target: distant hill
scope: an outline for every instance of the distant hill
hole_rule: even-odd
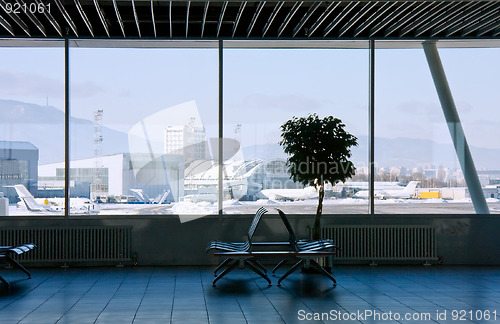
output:
[[[402,166],[407,168],[420,167],[425,167],[432,164],[437,167],[441,166],[451,168],[460,168],[456,154],[452,144],[442,144],[429,140],[422,139],[402,138],[389,139],[387,138],[376,138],[375,156],[376,166],[381,167]],[[500,169],[500,150],[470,147],[475,163],[477,169],[484,169],[495,170]],[[266,159],[274,158],[287,159],[280,145],[276,144],[266,144],[243,147],[243,152],[246,159],[251,159],[255,158]],[[366,166],[368,159],[368,136],[359,136],[358,140],[359,146],[353,149],[353,162],[359,166]]]
[[[0,123],[1,127],[0,140],[15,141],[29,141],[39,149],[40,164],[64,161],[64,112],[52,106],[43,106],[11,100],[0,99]],[[77,118],[71,118],[71,159],[89,158],[94,156],[94,126],[93,121]],[[128,152],[128,139],[127,134],[103,127],[103,135],[102,150],[104,155]]]
[[[11,100],[0,100],[0,140],[21,141],[28,141],[38,147],[40,154],[40,164],[64,161],[64,112],[52,106],[43,106]],[[375,159],[378,167],[403,166],[407,168],[422,167],[431,164],[452,168],[460,168],[453,146],[423,139],[401,138],[390,139],[384,138],[376,138]],[[93,121],[77,118],[71,118],[71,159],[89,158],[94,156],[94,126]],[[122,153],[128,152],[128,137],[126,133],[119,132],[103,126],[103,134],[102,151],[103,155]],[[281,147],[276,143],[243,147],[244,159],[287,159]],[[476,169],[500,170],[500,150],[471,147],[471,151],[475,160]],[[359,146],[353,149],[353,160],[359,166],[366,165],[368,158],[368,137],[359,135]]]

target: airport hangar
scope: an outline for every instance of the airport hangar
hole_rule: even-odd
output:
[[[486,215],[489,213],[460,123],[439,57],[437,47],[498,47],[500,34],[500,3],[496,1],[440,1],[436,0],[394,1],[142,1],[118,1],[105,0],[85,1],[53,0],[51,11],[41,9],[40,15],[29,12],[5,12],[0,15],[0,34],[2,46],[60,46],[63,41],[66,55],[65,63],[66,143],[65,188],[69,188],[69,123],[70,105],[68,56],[70,46],[115,47],[218,47],[220,55],[220,72],[222,72],[223,48],[350,48],[357,47],[370,49],[370,59],[368,83],[371,139],[369,157],[370,166],[374,161],[374,139],[375,83],[374,76],[375,48],[423,48],[425,52],[447,123],[455,128],[452,135],[476,213],[468,217],[444,218],[422,215],[406,221],[440,224],[441,228],[453,227],[453,223],[468,223],[469,228],[458,241],[465,242],[490,235],[488,229],[500,227],[497,220]],[[488,247],[476,251],[470,244],[465,248],[452,245],[452,232],[443,231],[439,242],[450,263],[498,263],[498,236],[491,234]],[[184,251],[161,260],[146,251],[159,249],[148,247],[146,243],[140,245],[140,253],[145,264],[170,262],[184,264],[206,263],[208,259],[192,251]],[[129,220],[136,236],[150,237],[147,232],[153,227],[165,229],[164,235],[171,229],[179,230],[177,226],[167,226],[168,217],[139,228],[133,219]],[[373,168],[370,177],[371,186],[368,223],[374,223]],[[219,99],[220,137],[222,137],[222,73],[220,73]],[[183,242],[167,240],[163,244],[170,250]],[[216,238],[221,233],[208,233],[205,226],[197,229]],[[45,219],[30,220],[33,226],[41,225]],[[100,224],[102,218],[94,223],[89,219],[78,224]],[[9,225],[14,226],[21,224],[15,219],[8,219]],[[336,217],[336,222],[350,222],[347,218]],[[74,221],[67,210],[64,219]],[[383,221],[398,223],[397,217]],[[66,189],[66,205],[69,205],[69,193]],[[235,222],[233,231],[242,226]],[[219,168],[219,181],[223,180]],[[219,199],[223,195],[219,189]]]

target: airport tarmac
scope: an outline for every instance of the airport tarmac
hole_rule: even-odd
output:
[[[401,199],[375,200],[375,214],[476,214],[472,202],[468,201],[424,200]],[[100,211],[98,215],[217,215],[218,207],[216,203],[201,202],[199,203],[185,202],[157,205],[151,204],[146,205],[136,204],[100,204]],[[262,200],[249,202],[231,201],[223,201],[223,214],[253,214],[259,207],[263,206],[269,209],[270,213],[275,213],[275,208],[279,208],[288,214],[316,214],[317,199],[298,201],[284,201]],[[323,207],[323,214],[368,214],[368,200],[361,199],[339,200],[325,200]],[[58,213],[49,212],[31,212],[10,205],[10,216],[50,215],[54,216],[62,215],[62,211]],[[491,214],[500,214],[500,201],[488,201],[489,210]]]

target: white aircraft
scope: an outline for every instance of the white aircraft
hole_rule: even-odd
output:
[[[151,198],[142,190],[144,189],[130,189],[133,193],[136,198],[141,202],[147,204],[163,204],[166,200],[169,194],[170,194],[170,190],[165,190],[155,198]]]
[[[375,186],[374,194],[375,198],[382,199],[392,198],[396,198],[409,199],[414,193],[417,185],[419,181],[410,181],[406,187],[402,187],[389,189],[389,187],[385,188],[382,188]],[[356,193],[353,197],[358,198],[363,198],[367,199],[369,196],[369,190],[361,190]]]
[[[61,213],[65,208],[64,198],[34,198],[32,194],[26,189],[24,185],[20,184],[12,186],[16,191],[21,201],[28,210],[34,212],[57,212]],[[70,213],[75,214],[95,214],[99,213],[100,207],[87,198],[70,198]]]
[[[301,200],[317,198],[318,196],[318,192],[316,188],[311,186],[301,189],[265,189],[261,191],[264,196],[270,200]]]

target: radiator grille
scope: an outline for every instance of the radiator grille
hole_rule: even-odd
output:
[[[383,260],[424,260],[426,261],[437,260],[435,237],[435,230],[432,226],[410,225],[341,225],[337,226],[326,226],[322,228],[322,237],[331,239],[341,248],[334,260],[344,260],[374,261]]]
[[[85,226],[78,226],[76,227],[54,227],[32,228],[27,227],[19,228],[4,228],[0,229],[0,245],[15,245],[27,243],[35,243],[38,248],[27,253],[15,257],[20,260],[38,262],[74,262],[97,261],[126,261],[131,259],[131,227],[109,227],[101,226],[97,227]]]

